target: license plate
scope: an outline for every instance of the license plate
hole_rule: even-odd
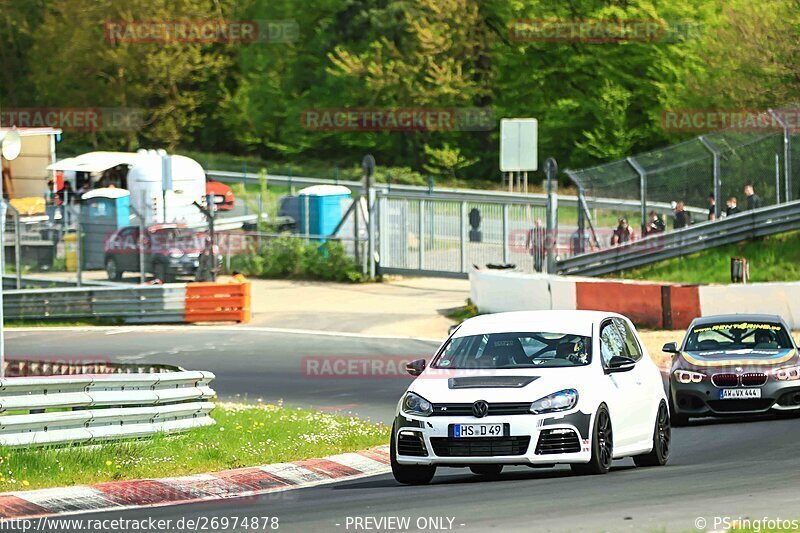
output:
[[[720,390],[720,399],[754,399],[761,398],[761,388],[744,388],[742,389],[726,389]]]
[[[498,437],[504,435],[504,424],[455,424],[453,430],[453,436],[457,438],[466,437]]]

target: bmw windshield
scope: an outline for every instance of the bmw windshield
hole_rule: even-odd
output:
[[[574,334],[521,332],[522,333],[496,333],[457,337],[449,340],[432,365],[434,368],[449,369],[474,369],[537,368],[584,366],[591,362],[591,338]]]
[[[692,329],[687,338],[684,350],[694,352],[722,352],[734,350],[780,350],[793,348],[792,340],[783,325],[775,323],[757,322],[740,322],[734,323],[706,324],[700,325]]]

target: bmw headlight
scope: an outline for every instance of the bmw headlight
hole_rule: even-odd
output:
[[[577,404],[579,395],[577,390],[573,389],[565,389],[534,401],[531,405],[530,410],[532,413],[539,414],[570,410]]]
[[[406,414],[420,416],[429,416],[433,411],[433,407],[431,403],[417,394],[412,392],[408,392],[402,402],[402,411]]]
[[[673,374],[677,381],[682,384],[697,383],[701,382],[706,378],[705,374],[684,370],[676,370]]]
[[[780,381],[792,381],[800,379],[800,367],[796,366],[794,367],[790,367],[780,368],[772,372],[773,376]]]

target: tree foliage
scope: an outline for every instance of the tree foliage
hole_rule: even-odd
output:
[[[663,131],[659,120],[664,109],[679,107],[774,107],[796,100],[800,86],[800,5],[797,0],[663,0],[550,2],[541,0],[155,0],[0,0],[0,105],[23,107],[123,107],[144,109],[144,125],[139,131],[66,132],[65,142],[88,147],[133,149],[142,146],[255,156],[285,162],[315,160],[341,166],[356,162],[368,151],[376,155],[379,164],[475,179],[497,180],[498,130],[330,131],[308,128],[300,118],[311,109],[444,109],[477,107],[491,110],[498,122],[501,117],[537,117],[540,125],[539,148],[541,156],[554,155],[565,169],[594,164],[679,140],[683,134]],[[298,37],[290,42],[208,43],[169,42],[165,43],[117,42],[103,32],[107,21],[153,21],[158,20],[227,20],[294,21]],[[667,31],[657,39],[610,41],[520,39],[511,31],[516,21],[562,20],[656,21]]]

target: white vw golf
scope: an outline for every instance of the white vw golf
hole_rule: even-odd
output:
[[[437,467],[469,467],[476,475],[499,475],[504,465],[550,466],[568,463],[576,473],[606,474],[614,459],[632,456],[637,466],[665,465],[668,458],[671,438],[667,399],[659,369],[651,360],[630,321],[619,314],[591,311],[535,311],[484,315],[465,321],[438,350],[428,366],[424,359],[411,362],[406,369],[417,377],[399,402],[391,436],[391,465],[395,480],[405,484],[424,484],[432,480]]]

